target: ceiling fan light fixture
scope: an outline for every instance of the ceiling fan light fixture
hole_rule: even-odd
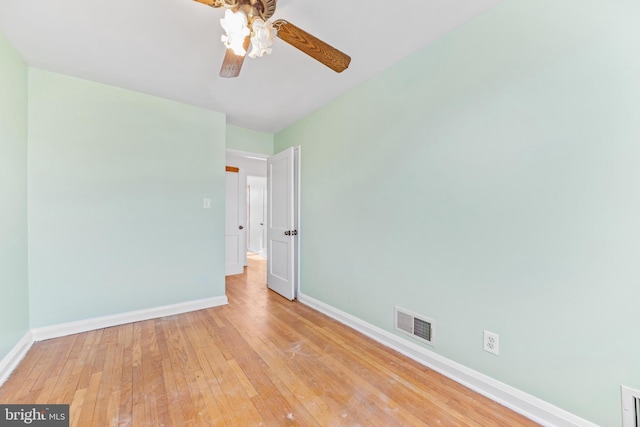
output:
[[[270,54],[276,36],[326,66],[339,73],[347,69],[351,61],[349,56],[330,45],[289,22],[279,18],[273,22],[269,21],[276,9],[276,0],[195,0],[215,8],[225,8],[225,17],[219,20],[226,34],[222,36],[221,40],[226,48],[225,54],[219,75],[225,78],[230,78],[238,76],[247,53],[251,47],[249,56],[253,58]]]
[[[221,36],[221,40],[227,49],[231,49],[236,55],[243,56],[247,53],[244,44],[245,39],[251,32],[248,26],[247,16],[242,11],[234,12],[226,8],[224,18],[220,19],[220,22],[226,34]]]
[[[274,39],[275,30],[271,21],[265,21],[259,18],[255,18],[252,23],[251,42],[251,50],[248,55],[252,58],[261,57],[265,54],[269,55],[272,51],[271,45],[273,45],[275,38]]]

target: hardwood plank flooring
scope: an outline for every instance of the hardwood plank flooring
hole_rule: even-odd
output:
[[[247,273],[226,278],[229,305],[68,336],[36,343],[0,390],[0,403],[70,404],[70,417],[72,426],[384,426],[532,426],[537,424],[344,326],[298,302],[291,302],[268,290],[265,284],[265,262],[250,256]]]

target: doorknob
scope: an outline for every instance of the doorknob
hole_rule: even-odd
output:
[[[289,235],[291,235],[291,231],[285,231],[284,234],[288,236]]]
[[[244,229],[244,228],[241,224],[239,227],[240,230]]]

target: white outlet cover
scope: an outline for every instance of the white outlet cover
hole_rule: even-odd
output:
[[[495,333],[489,331],[483,330],[483,350],[496,355],[499,355],[499,335]]]

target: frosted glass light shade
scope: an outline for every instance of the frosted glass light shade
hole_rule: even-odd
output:
[[[261,57],[265,54],[269,55],[272,51],[271,47],[274,42],[274,35],[275,31],[271,22],[257,18],[253,21],[252,25],[251,46],[251,50],[249,54],[251,58]]]
[[[221,36],[221,40],[226,48],[232,49],[235,54],[241,56],[245,55],[246,51],[243,45],[245,39],[250,33],[246,16],[242,11],[234,12],[228,9],[226,9],[224,18],[220,19],[221,25],[227,34]]]

